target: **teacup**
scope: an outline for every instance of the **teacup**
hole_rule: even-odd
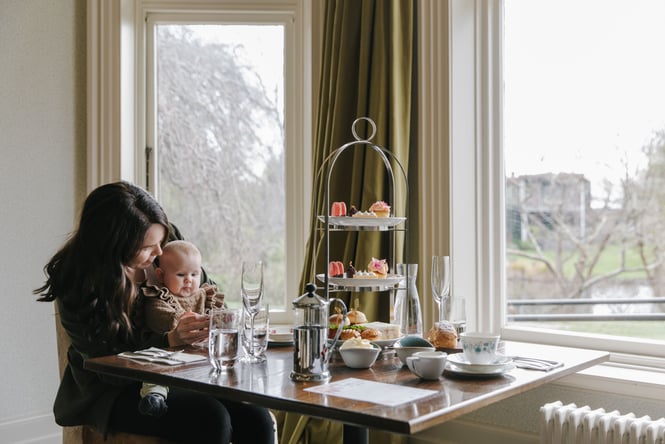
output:
[[[415,353],[407,358],[407,366],[411,371],[422,379],[433,380],[438,380],[444,370],[446,363],[447,355],[445,352],[435,351],[424,351]]]
[[[474,332],[465,332],[460,335],[460,341],[463,351],[465,359],[472,364],[491,364],[497,360],[497,350],[500,336],[492,333]]]

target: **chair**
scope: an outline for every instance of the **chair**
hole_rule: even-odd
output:
[[[89,426],[78,426],[74,427],[64,427],[62,432],[63,444],[171,444],[172,442],[161,438],[132,434],[123,432],[111,434],[105,440],[102,434],[93,427]],[[67,364],[67,353],[70,343],[70,339],[61,324],[56,303],[55,305],[56,334],[60,376],[61,378]],[[278,444],[278,433],[275,416],[271,411],[270,413],[275,424],[275,444]]]
[[[77,426],[75,427],[62,427],[63,444],[169,444],[169,441],[154,437],[125,433],[117,433],[110,435],[105,441],[103,435],[93,427],[89,426]],[[61,324],[58,311],[57,304],[53,304],[55,308],[56,334],[60,376],[61,378],[67,364],[67,351],[70,344],[70,340]]]

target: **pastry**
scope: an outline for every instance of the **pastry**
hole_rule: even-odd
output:
[[[354,278],[361,279],[375,279],[379,277],[378,275],[372,272],[358,271],[356,271],[355,275],[354,273]]]
[[[360,306],[358,297],[353,302],[353,306],[347,313],[347,318],[349,319],[350,325],[355,325],[364,323],[368,322],[366,316],[363,312],[359,310],[359,306]]]
[[[361,211],[357,211],[351,215],[353,216],[351,217],[358,218],[376,218],[377,216],[374,212],[368,211],[367,212]]]
[[[382,201],[377,201],[371,205],[368,211],[374,213],[378,217],[389,217],[390,215],[391,208],[386,202]]]
[[[371,340],[378,340],[382,338],[382,334],[379,330],[372,328],[366,328],[361,331],[361,337],[362,339]]]
[[[367,319],[364,313],[360,311],[353,309],[355,310],[350,310],[347,314],[347,318],[348,318],[351,325],[361,324],[367,322]]]
[[[357,330],[356,329],[344,328],[341,333],[339,339],[344,341],[355,338],[359,338],[361,337],[361,333]]]
[[[328,273],[329,277],[343,277],[344,275],[344,266],[342,262],[338,261],[331,261],[329,264],[329,268]]]
[[[453,349],[457,348],[457,334],[453,325],[448,321],[441,321],[435,323],[428,333],[428,340],[434,347],[439,348]]]
[[[356,269],[354,267],[352,262],[349,262],[349,265],[346,270],[346,277],[348,278],[352,278],[354,277],[356,273]]]
[[[331,216],[335,217],[346,216],[347,212],[346,204],[343,202],[333,202],[331,210]]]
[[[388,267],[387,263],[385,259],[380,259],[372,258],[367,267],[368,272],[371,272],[375,274],[380,278],[386,278],[388,271]]]

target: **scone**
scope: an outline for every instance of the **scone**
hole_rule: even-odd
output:
[[[345,341],[354,338],[361,338],[361,334],[358,330],[354,329],[346,328],[344,329],[343,329],[340,335],[339,340]]]
[[[366,323],[367,321],[366,315],[362,312],[356,309],[352,309],[354,310],[350,310],[347,314],[347,318],[348,318],[351,325]]]
[[[453,325],[448,321],[441,321],[435,323],[428,333],[428,341],[433,344],[434,347],[439,348],[453,349],[457,348],[457,334]]]
[[[372,328],[366,328],[361,331],[361,338],[364,339],[372,341],[373,340],[378,340],[382,339],[382,334],[379,330]]]

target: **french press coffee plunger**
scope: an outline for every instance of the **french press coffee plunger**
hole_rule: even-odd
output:
[[[292,302],[295,316],[294,331],[294,345],[293,368],[290,376],[293,381],[327,381],[331,377],[328,366],[331,353],[343,329],[338,328],[334,339],[328,344],[329,305],[334,301],[342,306],[343,316],[346,316],[347,308],[342,300],[335,298],[328,300],[315,294],[316,286],[309,282],[306,286],[306,293],[297,298]]]

